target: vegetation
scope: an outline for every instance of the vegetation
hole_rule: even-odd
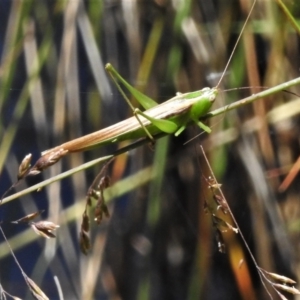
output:
[[[291,299],[293,293],[298,294],[299,270],[298,244],[300,212],[298,208],[299,190],[299,87],[294,79],[298,77],[299,36],[298,19],[300,4],[287,2],[285,7],[281,1],[257,1],[249,22],[220,86],[221,91],[206,122],[212,130],[211,134],[200,132],[199,128],[191,126],[178,137],[166,136],[147,146],[147,140],[115,143],[89,151],[75,153],[53,160],[53,166],[34,176],[28,176],[29,164],[38,160],[42,151],[111,125],[132,116],[132,112],[105,72],[105,63],[111,62],[124,78],[142,92],[161,103],[175,96],[176,92],[186,93],[217,85],[249,11],[252,1],[141,1],[26,1],[1,3],[0,66],[0,137],[1,193],[8,192],[1,205],[0,284],[0,299],[9,298],[8,293],[23,298],[30,292],[38,299],[179,299]],[[233,110],[226,106],[250,95],[265,92],[268,87],[279,87],[263,99]],[[256,266],[247,251],[245,240],[256,260]],[[237,223],[233,222],[228,212],[227,201]],[[264,281],[269,293],[263,288],[261,274],[269,279]],[[222,183],[222,192],[214,190],[219,187]],[[139,104],[131,98],[135,108]]]

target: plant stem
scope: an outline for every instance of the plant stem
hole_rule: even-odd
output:
[[[257,100],[265,97],[270,96],[281,91],[283,91],[289,88],[298,84],[300,84],[300,77],[297,78],[289,81],[278,85],[269,89],[266,90],[250,96],[241,100],[240,100],[228,105],[215,110],[208,113],[204,118],[211,118],[224,113],[231,110],[236,109],[243,106],[251,103]]]

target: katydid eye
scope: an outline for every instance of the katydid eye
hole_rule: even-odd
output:
[[[216,96],[215,98],[215,95],[211,95],[210,97],[209,95],[209,101],[211,101],[211,102],[215,100]]]

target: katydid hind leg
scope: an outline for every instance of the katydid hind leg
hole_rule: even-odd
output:
[[[176,137],[180,135],[186,128],[186,124],[182,125],[181,125],[179,129],[175,132],[175,135]]]
[[[159,104],[152,99],[139,91],[127,82],[114,68],[110,63],[108,63],[105,68],[110,75],[117,86],[122,95],[124,96],[124,92],[121,87],[117,82],[117,80],[123,84],[123,85],[133,96],[140,104],[145,110],[155,107],[155,106]],[[130,103],[130,107],[132,108],[132,106]]]
[[[174,122],[168,120],[164,120],[153,118],[144,113],[138,109],[135,109],[134,115],[140,115],[147,119],[156,127],[163,132],[170,134],[175,133],[178,128],[178,127],[175,122]]]
[[[212,129],[200,121],[196,121],[198,122],[195,122],[199,127],[207,133],[211,133],[212,130],[210,130]]]
[[[147,119],[155,126],[160,130],[166,133],[171,133],[175,132],[177,128],[176,124],[170,121],[164,120],[160,120],[150,117],[137,108],[134,108],[127,96],[118,82],[118,81],[122,83],[126,88],[135,98],[141,105],[146,110],[156,106],[157,104],[156,102],[130,85],[118,72],[114,69],[112,65],[108,63],[106,66],[106,69],[112,78],[118,89],[132,110],[133,113],[139,123],[144,130],[149,139],[154,143],[154,139],[149,131],[144,125],[142,121],[140,120],[139,115],[140,115]]]

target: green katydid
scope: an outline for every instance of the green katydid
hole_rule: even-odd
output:
[[[106,128],[78,138],[62,144],[54,148],[42,152],[42,155],[33,168],[32,176],[36,170],[38,172],[57,162],[63,156],[68,153],[85,151],[97,147],[127,140],[148,137],[152,140],[156,134],[163,133],[179,135],[186,127],[190,121],[194,121],[201,128],[209,133],[211,129],[198,120],[209,111],[218,93],[218,88],[204,88],[202,90],[190,93],[180,94],[161,104],[148,109],[144,112],[134,109],[135,116],[132,117]],[[143,100],[147,99],[147,106],[152,105],[156,102],[142,94],[127,83],[126,83],[134,96],[142,95]],[[107,65],[111,72],[116,72],[111,65]],[[121,79],[120,75],[117,76]]]
[[[207,87],[201,90],[182,94],[178,92],[176,96],[161,104],[157,104],[156,102],[133,87],[113,68],[111,64],[107,64],[106,68],[121,93],[132,109],[134,116],[104,129],[97,131],[62,144],[54,148],[42,152],[42,156],[36,163],[29,173],[33,175],[55,163],[63,156],[68,153],[84,151],[105,145],[122,141],[147,137],[153,142],[154,140],[153,136],[162,133],[179,135],[186,127],[190,122],[194,122],[203,130],[209,133],[211,129],[200,121],[209,111],[218,94],[218,87],[227,69],[245,27],[248,21],[255,4],[256,0],[252,4],[251,9],[245,22],[220,80],[216,87],[212,88]],[[144,112],[134,108],[118,82],[120,82],[138,101],[145,110]]]

